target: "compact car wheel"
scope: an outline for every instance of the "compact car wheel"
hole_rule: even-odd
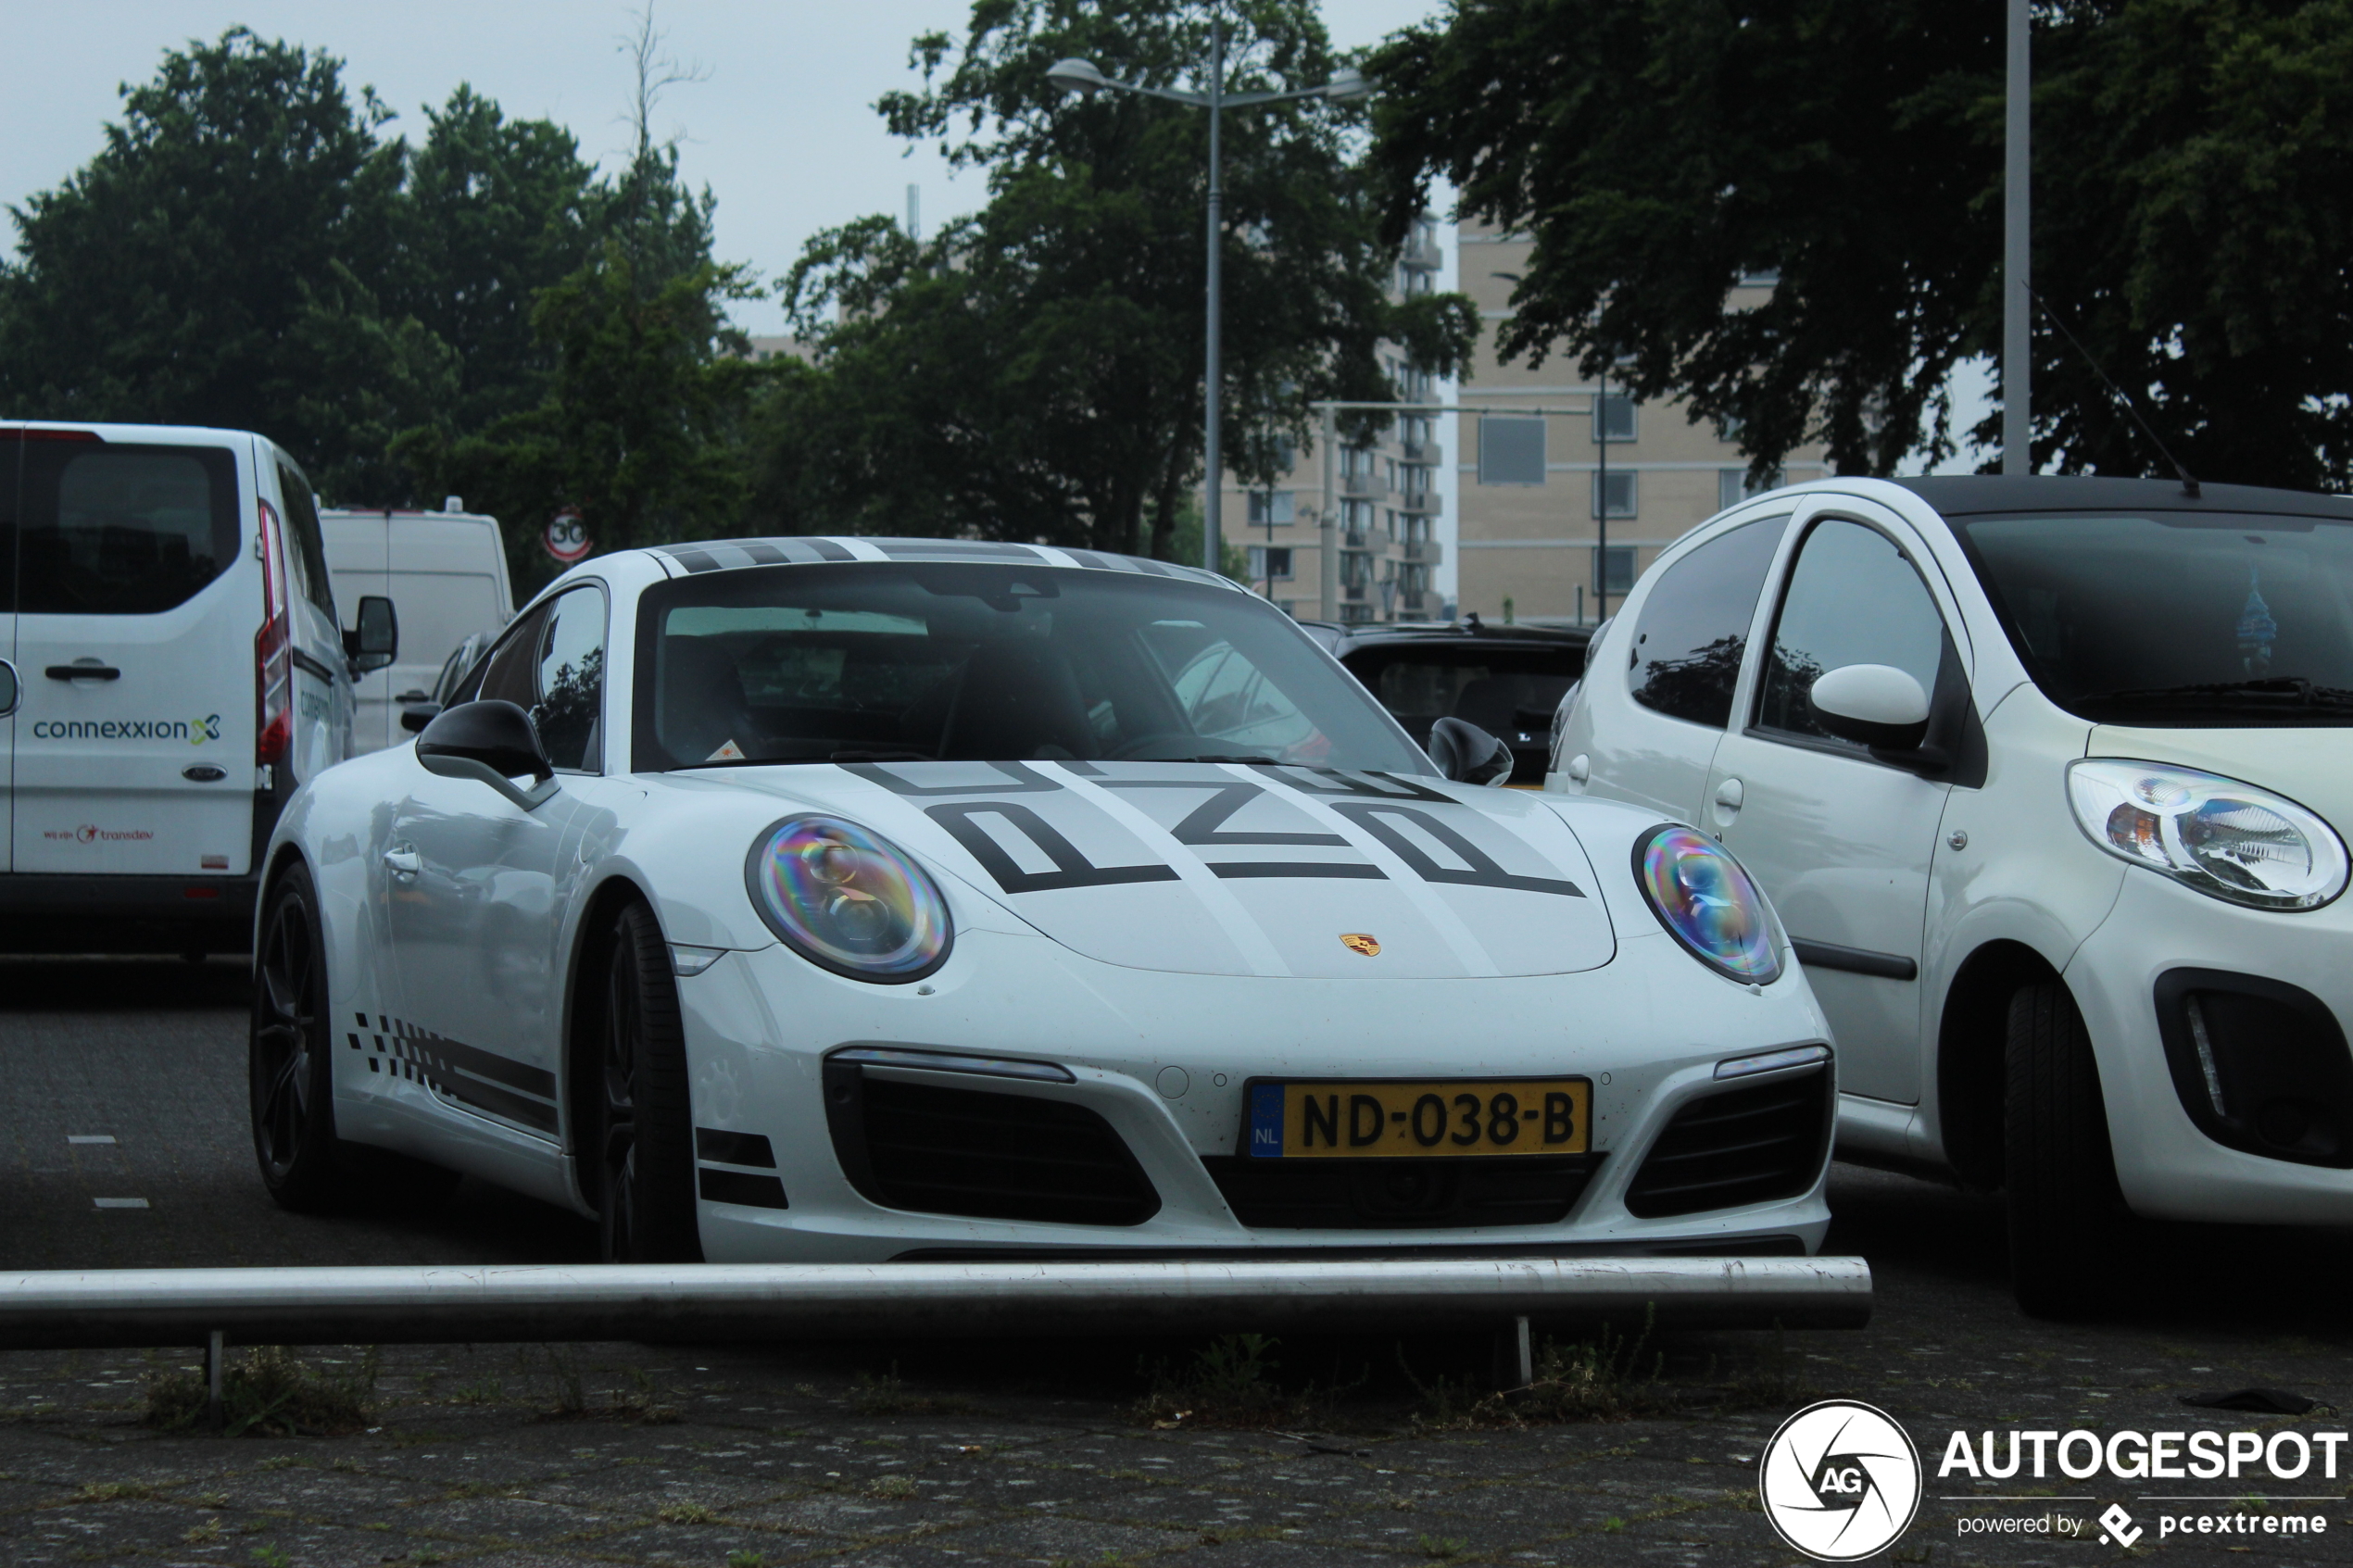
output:
[[[2116,1177],[2096,1067],[2080,1014],[2063,983],[2049,983],[2022,988],[2012,998],[2007,1018],[2005,1145],[2007,1221],[2015,1294],[2024,1311],[2039,1316],[2070,1316],[2095,1310],[2108,1300],[2117,1234],[2129,1216]]]
[[[278,1203],[294,1210],[313,1210],[323,1207],[335,1196],[336,1138],[333,1121],[324,947],[313,883],[306,869],[296,865],[273,884],[260,926],[249,1048],[250,1112],[257,1156],[265,1185]]]
[[[700,1261],[686,1050],[669,952],[649,909],[635,903],[623,910],[613,923],[604,985],[596,1112],[601,1254],[605,1261]]]

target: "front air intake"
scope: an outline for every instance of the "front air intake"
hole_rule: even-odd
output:
[[[1679,1109],[1641,1164],[1624,1199],[1629,1212],[1641,1218],[1660,1218],[1788,1198],[1806,1193],[1818,1175],[1826,1155],[1831,1114],[1830,1073],[1820,1069],[1776,1082],[1702,1096]]]
[[[2343,1030],[2328,1006],[2309,992],[2281,982],[2222,971],[2179,969],[2163,973],[2154,989],[2160,1035],[2178,1099],[2201,1132],[2226,1147],[2281,1160],[2342,1169],[2353,1166],[2353,1065]]]
[[[1102,1117],[1088,1107],[1036,1096],[941,1086],[874,1074],[859,1064],[834,1060],[824,1065],[824,1091],[832,1140],[844,1173],[860,1194],[887,1208],[937,1214],[1101,1226],[1132,1226],[1156,1214],[1162,1201],[1122,1139]]]

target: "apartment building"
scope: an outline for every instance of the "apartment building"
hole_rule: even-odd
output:
[[[1433,618],[1443,609],[1432,577],[1442,558],[1440,415],[1384,411],[1379,430],[1370,441],[1310,450],[1285,447],[1282,477],[1272,486],[1248,489],[1229,471],[1220,491],[1221,531],[1226,543],[1247,550],[1249,581],[1257,591],[1297,617],[1358,623]],[[1433,292],[1442,262],[1436,218],[1424,218],[1402,252],[1393,286],[1404,298]],[[1411,365],[1393,345],[1382,350],[1400,401],[1436,404],[1440,389],[1429,373]],[[1332,521],[1328,595],[1323,524]]]
[[[1451,418],[1459,470],[1456,562],[1458,608],[1491,621],[1591,625],[1605,601],[1612,607],[1661,549],[1699,522],[1747,493],[1746,460],[1727,433],[1691,420],[1679,402],[1638,403],[1578,374],[1573,360],[1552,356],[1541,368],[1500,364],[1493,349],[1516,277],[1525,273],[1531,245],[1525,239],[1466,222],[1458,233],[1458,287],[1478,304],[1484,326],[1470,374],[1454,400],[1464,411]],[[1828,473],[1818,447],[1806,447],[1786,458],[1782,475],[1792,483]],[[1733,307],[1766,297],[1775,280],[1759,276],[1743,280],[1732,295]]]

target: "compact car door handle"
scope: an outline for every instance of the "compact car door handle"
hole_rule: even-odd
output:
[[[1736,778],[1728,778],[1719,784],[1714,795],[1714,802],[1720,814],[1727,817],[1737,812],[1743,803],[1744,792],[1742,781]]]
[[[399,845],[386,849],[382,853],[381,861],[397,876],[405,880],[416,876],[422,870],[421,857],[412,846]]]
[[[65,681],[84,680],[114,681],[120,677],[122,671],[118,668],[93,661],[93,662],[46,666],[45,674],[52,679]]]

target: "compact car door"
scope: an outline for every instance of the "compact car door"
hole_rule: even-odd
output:
[[[580,825],[595,813],[574,788],[561,789],[534,810],[523,810],[481,784],[435,776],[415,766],[409,793],[395,810],[383,853],[402,1025],[414,1048],[434,1057],[430,1087],[445,1099],[553,1138],[556,1135],[563,913],[577,876]],[[514,702],[530,711],[559,775],[574,780],[601,771],[605,594],[594,585],[573,589],[536,611],[494,651],[477,695]]]
[[[1807,703],[1811,683],[1826,671],[1856,664],[1890,665],[1913,676],[1927,693],[1966,691],[1967,672],[1938,601],[1915,562],[1924,555],[1893,518],[1819,514],[1803,520],[1768,631],[1751,662],[1746,717],[1717,747],[1705,822],[1744,862],[1773,901],[1833,1028],[1842,1091],[1898,1103],[1917,1103],[1920,1085],[1920,968],[1928,878],[1951,780],[1901,767],[1822,730]]]

